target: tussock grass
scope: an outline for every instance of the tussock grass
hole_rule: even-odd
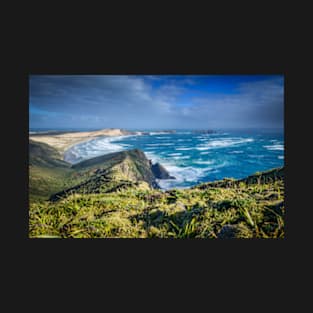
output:
[[[217,187],[206,189],[197,188],[164,192],[159,190],[135,188],[131,186],[123,190],[110,193],[86,194],[71,194],[56,202],[45,201],[41,202],[34,201],[30,203],[29,220],[29,237],[48,238],[213,238],[284,238],[284,217],[285,211],[283,201],[284,195],[283,180],[279,181],[252,185],[241,182],[239,186],[227,187]]]
[[[30,208],[29,213],[29,236],[33,238],[210,238],[284,238],[284,178],[283,167],[255,174],[241,180],[227,179],[202,184],[189,189],[179,190],[175,189],[164,192],[159,190],[149,162],[142,151],[137,149],[109,154],[84,161],[72,166],[59,159],[59,154],[55,149],[46,145],[30,142],[29,183]]]

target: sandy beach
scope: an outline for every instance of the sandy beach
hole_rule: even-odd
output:
[[[102,129],[102,130],[86,132],[72,132],[57,134],[42,134],[30,135],[29,138],[34,141],[45,143],[55,148],[63,155],[66,150],[75,145],[79,143],[91,140],[101,136],[111,136],[109,137],[120,136],[131,135],[138,134],[135,132],[130,132],[125,130],[119,129]]]

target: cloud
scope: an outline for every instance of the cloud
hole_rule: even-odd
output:
[[[283,78],[279,76],[269,79],[239,84],[236,93],[230,95],[218,94],[211,96],[193,97],[193,106],[184,110],[184,115],[198,123],[205,123],[214,127],[241,128],[252,127],[268,127],[279,128],[283,126],[284,99]]]
[[[275,76],[261,80],[244,82],[236,84],[236,92],[231,94],[220,92],[216,93],[208,92],[205,87],[205,77],[197,78],[197,76],[145,75],[31,75],[30,79],[30,127],[82,127],[103,128],[108,127],[131,128],[171,128],[244,127],[274,127],[283,123],[283,81],[281,76]],[[204,86],[201,90],[195,88],[200,80]],[[188,106],[180,106],[181,101],[187,101]]]
[[[139,77],[121,76],[114,75],[112,76],[32,76],[30,80],[30,103],[31,109],[37,109],[48,112],[58,112],[62,114],[64,122],[70,122],[69,116],[76,116],[79,122],[83,123],[81,116],[94,116],[94,121],[95,125],[104,127],[108,124],[113,127],[129,127],[137,121],[145,127],[149,127],[149,120],[154,126],[158,118],[168,120],[171,110],[171,106],[168,101],[172,96],[173,90],[169,90],[161,94],[152,96],[152,91],[151,87],[144,79]],[[33,113],[31,119],[35,122],[39,118],[39,114]]]

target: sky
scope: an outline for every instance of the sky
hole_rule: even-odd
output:
[[[283,128],[284,120],[284,75],[29,75],[29,108],[30,128],[64,129],[69,128],[90,128],[97,129],[108,128],[139,129],[214,129],[259,128]]]

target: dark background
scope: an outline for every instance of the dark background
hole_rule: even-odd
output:
[[[3,153],[7,159],[3,166],[8,173],[1,199],[10,199],[1,209],[11,216],[2,219],[5,242],[2,258],[6,262],[3,268],[10,278],[4,282],[12,312],[19,303],[25,303],[24,309],[56,310],[60,311],[78,308],[93,312],[95,304],[102,311],[119,311],[123,305],[125,310],[163,311],[188,309],[192,312],[218,310],[223,312],[227,310],[280,312],[284,306],[302,311],[309,289],[304,288],[304,282],[313,272],[304,266],[309,263],[310,244],[305,242],[310,236],[310,228],[308,214],[311,209],[310,196],[308,141],[303,136],[310,131],[310,115],[303,112],[310,99],[305,94],[310,80],[304,76],[308,69],[306,58],[309,54],[308,9],[282,6],[277,8],[263,2],[240,9],[236,5],[215,8],[211,5],[195,10],[182,4],[171,9],[167,6],[161,8],[152,3],[140,7],[136,14],[125,4],[119,4],[112,12],[106,5],[92,10],[82,6],[79,14],[77,3],[72,7],[37,6],[34,10],[26,7],[11,11],[12,17],[5,25],[7,44],[4,60],[11,66],[6,77],[8,98],[2,103],[4,132]],[[28,74],[285,74],[285,103],[286,237],[281,240],[235,240],[231,241],[197,240],[130,240],[124,239],[66,240],[28,239]]]

